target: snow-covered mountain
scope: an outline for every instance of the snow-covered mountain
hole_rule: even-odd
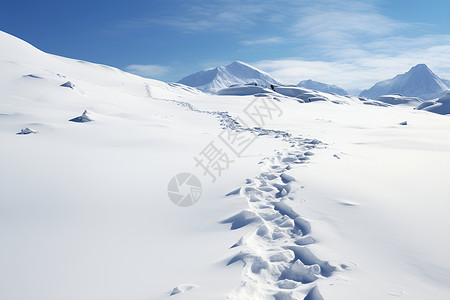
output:
[[[327,93],[332,93],[343,96],[349,95],[349,93],[344,89],[338,86],[334,85],[332,85],[320,82],[309,79],[310,80],[304,80],[297,84],[298,87],[301,87],[309,89]]]
[[[228,65],[217,67],[213,69],[200,71],[191,75],[185,77],[177,82],[179,83],[196,88],[205,92],[215,93],[219,90],[223,89],[235,84],[242,84],[255,83],[259,85],[268,86],[272,84],[277,85],[281,84],[279,81],[267,73],[256,68],[248,64],[239,61],[235,61]]]
[[[410,97],[419,97],[425,100],[436,98],[442,95],[448,88],[447,84],[449,81],[441,79],[435,74],[424,64],[418,64],[410,69],[409,71],[403,74],[400,74],[391,79],[380,81],[370,88],[361,92],[360,96],[372,99],[377,99],[379,96],[398,93]]]

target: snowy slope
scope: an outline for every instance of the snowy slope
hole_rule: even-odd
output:
[[[222,267],[221,261],[229,255],[228,246],[238,237],[218,222],[240,206],[217,202],[222,193],[205,188],[202,196],[208,200],[190,210],[182,210],[169,201],[166,190],[170,177],[187,170],[196,171],[192,158],[220,131],[216,116],[191,112],[182,105],[161,99],[187,99],[198,94],[178,86],[141,78],[109,67],[48,55],[13,37],[0,32],[0,180],[1,198],[0,237],[2,241],[0,252],[0,299],[166,299],[174,287],[184,283],[200,283],[203,287],[199,299],[221,299],[240,282],[240,270]],[[93,122],[75,123],[68,120],[81,115],[86,108]],[[239,176],[249,175],[258,168],[255,160],[255,167],[249,166]],[[33,129],[37,134],[15,135],[26,127]],[[73,88],[59,86],[69,80],[75,84]],[[223,189],[234,187],[236,180],[224,184]]]
[[[426,100],[438,97],[445,91],[448,89],[446,84],[424,64],[418,64],[405,73],[404,74],[400,74],[393,78],[379,82],[369,89],[362,91],[360,96],[373,99],[377,99],[379,96],[397,93],[410,97],[418,97]]]
[[[229,65],[217,67],[211,70],[201,71],[185,77],[177,82],[179,83],[196,88],[205,92],[214,93],[221,89],[226,88],[234,84],[244,84],[255,83],[259,85],[268,86],[272,84],[277,85],[281,84],[279,81],[263,71],[260,70],[245,63],[239,61],[235,61]]]
[[[327,93],[332,93],[343,96],[349,95],[349,93],[345,90],[335,85],[331,85],[309,79],[310,80],[304,80],[297,84],[298,87],[301,87],[309,89]]]
[[[447,253],[450,246],[448,187],[450,117],[399,106],[379,107],[346,97],[348,105],[337,105],[331,101],[296,101],[311,90],[285,86],[283,92],[293,96],[275,97],[275,92],[257,96],[221,96],[206,94],[180,84],[169,84],[136,76],[105,66],[48,55],[9,35],[0,32],[0,227],[0,299],[14,300],[175,299],[351,299],[448,299],[450,295],[450,260]],[[201,199],[192,207],[180,208],[169,200],[167,189],[173,175],[189,171],[202,181]],[[213,142],[233,160],[214,183],[195,160]],[[221,139],[238,135],[240,142],[253,141],[239,156],[234,154]],[[93,121],[81,123],[68,121],[83,115]],[[36,133],[17,134],[28,127]]]

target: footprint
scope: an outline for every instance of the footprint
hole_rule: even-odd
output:
[[[238,195],[240,192],[241,188],[238,188],[226,194],[225,196]]]
[[[174,288],[173,289],[170,294],[169,296],[172,296],[178,294],[187,292],[191,290],[196,287],[197,287],[197,285],[191,284],[182,284]]]
[[[319,291],[317,287],[313,287],[308,293],[305,297],[304,300],[324,300]]]
[[[305,284],[313,282],[317,279],[317,274],[320,274],[320,267],[317,265],[309,266],[305,266],[300,260],[296,260],[293,264],[282,273],[279,279],[281,280],[286,279],[292,280],[298,282]]]
[[[323,261],[318,258],[307,248],[303,246],[288,246],[284,248],[287,249],[294,251],[295,258],[296,260],[300,261],[306,265],[313,266],[311,265],[316,265],[320,266],[320,274],[325,277],[328,277],[332,275],[336,268],[325,261]]]
[[[253,262],[251,267],[251,271],[255,274],[259,274],[260,273],[262,269],[268,269],[269,267],[269,263],[261,257],[256,257]]]
[[[233,230],[241,228],[249,224],[256,222],[260,222],[262,221],[260,217],[253,212],[248,210],[245,210],[233,216],[222,221],[221,223],[231,223],[231,228],[229,229]]]

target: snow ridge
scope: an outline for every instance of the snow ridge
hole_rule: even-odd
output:
[[[346,96],[350,94],[344,89],[338,86],[334,85],[327,84],[309,79],[310,80],[304,80],[297,84],[298,87],[301,87],[326,93],[331,93],[343,96]]]

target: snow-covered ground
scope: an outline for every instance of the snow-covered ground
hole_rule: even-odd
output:
[[[378,107],[354,100],[301,103],[295,98],[268,95],[230,96],[209,95],[179,84],[168,84],[131,75],[109,67],[48,55],[5,33],[0,33],[0,239],[0,300],[43,299],[305,299],[367,299],[448,299],[450,295],[450,187],[447,182],[450,165],[450,117],[403,106]],[[179,207],[172,203],[167,192],[169,182],[176,175],[184,172],[193,173],[202,183],[200,201],[189,207]],[[198,161],[214,148],[221,151],[221,173],[213,168],[206,175]],[[245,146],[236,151],[233,136]],[[76,117],[90,122],[69,122]]]

